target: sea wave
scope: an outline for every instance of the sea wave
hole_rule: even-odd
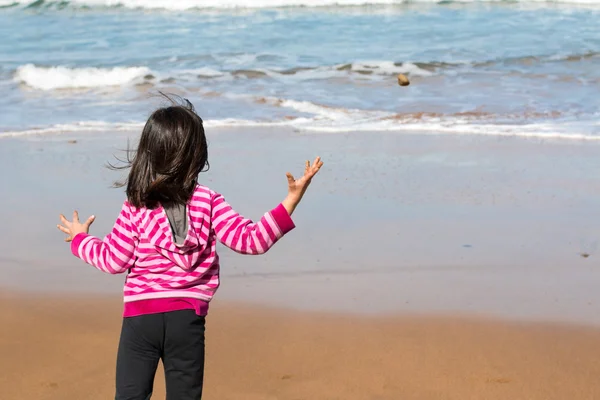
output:
[[[144,125],[144,122],[117,122],[95,121],[79,121],[66,124],[57,124],[44,127],[36,127],[20,130],[12,130],[0,131],[0,139],[5,138],[14,138],[32,136],[50,136],[66,134],[83,133],[140,132]],[[282,126],[289,125],[289,121],[262,121],[228,118],[217,120],[207,120],[203,121],[203,125],[207,128],[222,128],[272,126]]]
[[[365,79],[391,76],[401,73],[411,77],[425,77],[433,75],[441,68],[440,63],[419,63],[384,61],[361,61],[350,63],[311,67],[296,67],[281,69],[253,68],[228,70],[221,70],[205,67],[171,72],[171,79],[193,78],[206,79],[258,79],[262,78],[307,80],[314,79],[324,79],[348,77],[359,79]]]
[[[445,134],[468,135],[502,136],[541,139],[600,141],[600,135],[580,132],[591,130],[600,133],[600,124],[596,115],[586,120],[579,120],[570,115],[563,115],[560,111],[543,112],[526,111],[519,113],[500,115],[479,110],[447,114],[426,112],[394,113],[384,111],[337,108],[313,103],[269,98],[266,102],[302,112],[313,114],[311,118],[294,119],[287,121],[287,124],[302,130],[326,133],[363,132],[405,132],[425,134]],[[259,102],[264,100],[258,98]]]
[[[466,60],[450,62],[444,61],[400,61],[378,60],[367,61],[361,60],[339,64],[315,66],[302,66],[283,68],[253,68],[222,70],[215,67],[203,67],[195,69],[173,70],[165,73],[169,80],[177,80],[204,79],[208,80],[259,79],[270,78],[280,80],[317,80],[338,79],[361,80],[382,80],[398,74],[404,74],[411,78],[425,78],[437,75],[467,73],[490,70],[504,69],[521,65],[529,67],[537,64],[570,63],[585,62],[589,60],[600,58],[600,52],[590,51],[586,52],[560,53],[491,59],[482,61]]]
[[[473,60],[452,61],[402,61],[380,60],[359,60],[340,64],[313,66],[300,66],[284,68],[253,68],[222,70],[209,67],[204,67],[179,71],[180,74],[195,75],[200,78],[244,77],[249,79],[266,77],[332,78],[351,75],[363,77],[374,77],[395,75],[401,73],[411,76],[426,77],[450,70],[463,69],[477,69],[501,66],[545,64],[550,63],[568,63],[585,61],[600,58],[600,52],[594,51],[568,53],[562,52],[551,54],[529,55],[490,59],[481,61]],[[237,54],[229,57],[215,57],[211,55],[203,55],[199,58],[215,60],[215,58],[219,58],[224,65],[234,65],[239,62],[240,58],[254,62],[261,58],[276,57],[275,55],[257,54]],[[171,60],[175,65],[179,60],[175,57]]]
[[[70,68],[63,66],[56,66],[44,67],[31,64],[27,64],[17,68],[14,74],[13,80],[17,82],[39,90],[69,89],[84,88],[95,88],[109,86],[119,86],[140,81],[153,76],[149,68],[143,67],[85,68]]]
[[[496,59],[479,62],[472,61],[452,62],[435,61],[415,62],[405,62],[382,60],[362,61],[320,66],[304,66],[284,68],[269,68],[223,69],[213,66],[201,66],[197,68],[177,69],[178,58],[174,58],[165,71],[157,72],[143,66],[127,66],[110,68],[96,67],[38,66],[31,64],[22,65],[13,72],[12,80],[38,90],[93,88],[147,83],[151,84],[164,83],[172,83],[176,81],[249,79],[306,80],[332,79],[369,80],[386,79],[391,76],[402,73],[412,78],[425,78],[454,71],[464,72],[473,71],[505,65],[529,65],[540,63],[571,63],[600,58],[600,52],[586,52],[582,53],[538,55]]]
[[[326,73],[331,72],[354,73],[362,75],[394,75],[400,73],[406,74],[412,76],[428,76],[432,75],[434,71],[447,65],[435,62],[431,63],[422,63],[400,62],[374,60],[372,61],[361,61],[345,64],[340,64],[332,66],[318,67],[313,69],[313,71],[321,71]],[[279,72],[285,74],[299,74],[306,73],[311,70],[302,70],[296,71],[292,69]]]
[[[368,132],[392,132],[443,135],[470,135],[516,137],[542,140],[546,139],[588,141],[600,141],[600,125],[597,114],[586,118],[554,112],[543,113],[529,112],[507,115],[499,115],[478,110],[448,114],[420,112],[399,114],[382,111],[339,108],[306,101],[300,101],[270,97],[246,96],[249,101],[286,108],[309,115],[305,117],[288,116],[279,120],[257,120],[235,119],[205,120],[204,125],[208,128],[285,127],[297,130],[325,133]],[[88,133],[139,132],[143,126],[143,122],[114,123],[99,121],[81,121],[73,123],[0,132],[0,138]]]
[[[143,127],[143,123],[132,122],[124,123],[113,123],[101,121],[80,121],[67,124],[59,124],[43,127],[33,127],[22,130],[14,130],[0,131],[0,138],[35,136],[55,135],[62,134],[74,133],[78,132],[82,133],[105,132],[123,132],[128,131],[132,132],[140,129]]]
[[[451,124],[448,118],[445,122],[425,121],[409,123],[387,123],[373,121],[360,123],[338,124],[325,125],[316,123],[315,119],[299,118],[294,120],[270,121],[261,121],[230,119],[205,121],[205,127],[210,128],[239,128],[262,127],[287,127],[299,130],[330,134],[354,132],[381,132],[434,135],[465,135],[507,137],[543,140],[594,141],[600,141],[600,135],[588,134],[575,131],[563,124],[545,123],[534,123],[521,125],[503,124],[467,124],[462,121],[455,121]],[[116,123],[101,123],[93,121],[71,124],[55,125],[44,128],[0,132],[0,139],[7,138],[20,138],[30,136],[39,136],[67,134],[126,132],[134,133],[142,129],[143,123],[120,124]]]
[[[146,67],[136,66],[108,68],[87,67],[73,68],[62,66],[38,66],[31,64],[22,65],[15,70],[13,76],[13,81],[38,90],[96,88],[147,83],[169,83],[180,80],[185,81],[201,79],[252,79],[268,77],[278,79],[324,79],[355,75],[359,77],[378,76],[386,76],[402,73],[412,77],[418,76],[423,77],[433,75],[434,66],[424,64],[420,67],[411,63],[396,63],[388,61],[374,61],[372,62],[361,62],[331,66],[308,68],[298,68],[281,70],[269,69],[251,69],[223,71],[207,67],[193,69],[179,70],[175,69],[161,74],[155,72]]]
[[[477,3],[514,2],[513,0],[179,0],[175,1],[161,0],[73,0],[69,1],[31,0],[0,0],[0,8],[11,7],[44,8],[54,7],[61,8],[68,6],[79,8],[105,8],[120,7],[134,9],[157,9],[177,11],[195,9],[238,9],[297,7],[321,7],[366,6],[400,5],[404,4],[423,3],[435,4],[440,3]],[[600,0],[522,0],[521,3],[560,3],[584,5],[600,5]]]

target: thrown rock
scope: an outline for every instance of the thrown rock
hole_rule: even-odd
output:
[[[403,74],[398,74],[397,78],[399,86],[406,86],[410,85],[410,82],[407,77]]]

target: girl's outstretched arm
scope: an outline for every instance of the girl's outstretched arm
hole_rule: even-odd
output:
[[[294,228],[295,226],[284,206],[280,204],[275,208],[266,214],[256,223],[249,219],[245,218],[236,212],[225,200],[220,194],[214,193],[211,199],[211,212],[212,227],[218,239],[226,246],[238,253],[256,255],[265,253],[285,234]]]
[[[220,194],[214,193],[211,199],[212,219],[212,228],[220,241],[228,247],[239,253],[246,254],[262,254],[269,250],[280,238],[295,227],[290,217],[301,200],[313,177],[319,170],[323,164],[318,156],[312,165],[307,160],[304,175],[296,180],[291,174],[287,173],[288,183],[288,195],[284,201],[275,208],[266,214],[256,223],[243,217],[232,209]]]
[[[134,253],[137,241],[137,233],[131,221],[129,205],[126,201],[112,230],[103,240],[89,235],[89,226],[94,222],[94,216],[90,217],[84,224],[80,223],[77,212],[73,212],[73,222],[68,221],[62,214],[60,218],[63,225],[58,225],[59,229],[68,235],[64,240],[71,243],[71,252],[85,262],[104,272],[112,274],[123,273],[133,266],[135,259]]]

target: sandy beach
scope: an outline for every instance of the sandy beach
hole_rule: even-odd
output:
[[[544,324],[530,324],[450,318],[387,317],[352,317],[321,313],[304,313],[216,302],[208,320],[207,341],[206,399],[249,399],[253,400],[332,399],[457,399],[528,399],[532,400],[597,399],[600,394],[600,330]],[[85,298],[26,297],[14,295],[2,295],[0,307],[1,340],[0,383],[3,400],[38,399],[106,399],[112,397],[115,354],[120,326],[120,301]],[[159,370],[154,398],[164,398],[164,385]]]
[[[597,399],[600,395],[600,332],[597,254],[600,193],[590,172],[600,168],[596,144],[573,141],[546,141],[505,138],[388,134],[315,135],[289,130],[230,130],[209,131],[211,171],[200,179],[223,194],[236,209],[254,219],[282,199],[285,189],[285,171],[300,168],[305,157],[320,154],[328,163],[295,215],[298,228],[263,257],[243,257],[221,249],[223,282],[208,319],[206,399],[556,399]],[[108,188],[118,175],[102,167],[132,136],[123,133],[110,136],[79,134],[1,140],[0,169],[19,173],[5,175],[1,212],[3,220],[0,263],[2,269],[0,317],[1,335],[0,387],[3,399],[109,399],[113,394],[113,373],[120,325],[122,276],[103,275],[73,257],[56,229],[57,215],[77,207],[82,215],[94,213],[97,217],[91,233],[102,236],[111,228],[123,198],[122,191]],[[163,381],[159,371],[154,399],[164,397]]]
[[[217,243],[221,282],[207,317],[206,400],[600,400],[600,156],[600,0],[177,0],[0,0],[0,361],[0,400],[104,400],[114,398],[115,364],[122,319],[124,274],[111,277],[74,257],[57,226],[60,215],[96,216],[90,234],[103,238],[112,228],[125,200],[125,189],[111,187],[128,173],[105,168],[134,148],[153,110],[168,103],[159,93],[181,96],[192,103],[206,130],[210,168],[197,181],[223,196],[236,212],[255,221],[279,205],[288,192],[287,171],[299,177],[308,161],[320,156],[325,163],[293,216],[296,227],[263,256],[242,256]],[[187,287],[192,277],[157,266],[152,275],[138,278],[145,288],[161,284],[165,275]],[[163,375],[159,368],[153,400],[166,398]],[[159,138],[160,149],[141,149],[151,159],[170,158]],[[214,224],[202,229],[228,230],[216,220],[226,213],[213,202]],[[120,252],[132,250],[118,237]],[[227,233],[219,236],[236,240],[240,235]],[[154,232],[152,224],[136,231]],[[276,225],[259,231],[277,232]]]

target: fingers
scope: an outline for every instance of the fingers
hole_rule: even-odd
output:
[[[310,160],[305,162],[305,169],[304,174],[297,182],[295,179],[290,173],[286,173],[289,185],[296,184],[305,184],[306,182],[310,182],[310,180],[319,170],[323,164],[320,157],[316,157],[314,161],[311,166]]]
[[[307,162],[307,166],[311,166],[306,170],[315,171],[313,170],[318,170],[323,164],[320,157],[316,157],[314,161],[313,162],[312,166],[309,165],[311,164]]]
[[[84,224],[85,228],[88,229],[95,220],[95,216],[93,215],[89,217]]]
[[[65,242],[71,242],[74,236],[73,231],[79,232],[82,225],[85,230],[86,233],[89,229],[90,225],[95,221],[95,216],[91,216],[82,224],[79,221],[79,216],[77,211],[73,211],[73,221],[68,221],[64,215],[62,214],[59,215],[61,223],[56,226],[62,232],[66,234]]]
[[[316,157],[311,167],[306,169],[305,174],[308,178],[312,178],[319,170],[322,167],[323,163],[320,157]]]
[[[287,172],[286,175],[288,182],[289,186],[290,185],[294,184],[295,180],[295,179],[291,173]]]
[[[61,223],[67,227],[70,227],[71,223],[71,222],[68,221],[64,215],[60,214],[60,217]]]
[[[57,225],[57,228],[64,233],[68,235],[67,236],[64,240],[65,242],[69,242],[73,240],[72,239],[71,230],[70,229],[66,227],[61,225]],[[61,220],[66,220],[62,214],[61,216]]]

